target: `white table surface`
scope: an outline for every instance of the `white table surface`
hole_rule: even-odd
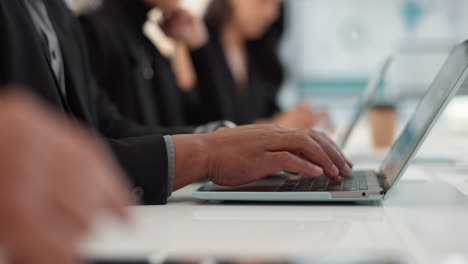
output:
[[[208,203],[191,198],[191,193],[198,185],[193,185],[175,193],[167,206],[134,207],[134,226],[123,227],[104,217],[100,221],[93,236],[83,242],[83,251],[92,256],[128,257],[132,256],[173,255],[262,256],[313,256],[359,254],[378,254],[403,256],[411,263],[444,263],[451,264],[468,263],[468,165],[463,160],[468,157],[468,137],[465,131],[448,131],[446,126],[437,126],[418,156],[425,157],[452,157],[458,160],[457,164],[433,163],[420,163],[412,165],[396,188],[396,192],[385,201],[371,204],[266,203]],[[359,146],[365,145],[366,133],[362,126],[350,147],[353,154]],[[375,160],[370,161],[362,160],[357,162],[357,168],[375,168],[379,163]]]

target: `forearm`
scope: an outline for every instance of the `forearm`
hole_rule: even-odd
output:
[[[176,160],[175,164],[174,188],[173,190],[175,191],[195,182],[205,179],[208,175],[209,167],[209,149],[208,142],[209,134],[201,134],[197,135],[178,135],[172,137],[175,148]]]

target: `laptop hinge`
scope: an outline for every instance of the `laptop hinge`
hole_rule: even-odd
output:
[[[384,193],[384,194],[389,190],[391,185],[390,184],[387,178],[384,174],[385,173],[380,172],[376,174],[379,181],[379,184],[383,187]]]

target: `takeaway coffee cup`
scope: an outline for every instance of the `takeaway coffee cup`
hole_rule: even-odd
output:
[[[397,125],[397,113],[395,104],[391,103],[376,103],[370,106],[369,113],[368,113],[371,132],[373,143],[374,148],[377,150],[387,149],[391,147],[395,138]]]

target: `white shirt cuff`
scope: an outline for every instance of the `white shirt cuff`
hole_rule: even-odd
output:
[[[174,182],[175,172],[175,148],[171,136],[164,136],[164,141],[165,139],[167,153],[168,161],[168,197],[172,196]]]

